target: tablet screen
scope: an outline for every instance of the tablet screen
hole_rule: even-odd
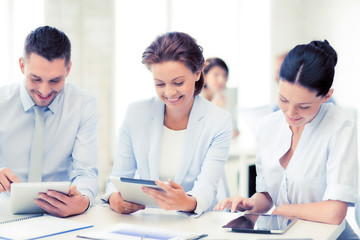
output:
[[[231,221],[224,226],[224,228],[231,228],[231,230],[236,232],[259,233],[284,233],[295,221],[295,219],[290,219],[290,218],[278,215],[256,214],[245,214]]]

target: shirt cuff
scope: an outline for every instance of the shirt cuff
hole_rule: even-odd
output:
[[[108,182],[106,186],[106,190],[104,195],[101,198],[101,200],[107,203],[109,202],[109,198],[112,193],[117,192],[118,192],[115,186],[110,182]]]
[[[264,178],[257,177],[256,180],[256,192],[268,192],[267,186]]]
[[[86,196],[89,200],[89,204],[87,208],[84,212],[92,206],[93,206],[94,202],[94,198],[92,193],[91,192],[91,191],[83,189],[79,189],[78,191],[84,196]]]
[[[194,197],[196,200],[196,206],[192,214],[199,216],[206,211],[209,207],[206,203],[208,202],[203,199],[202,199],[200,195],[194,192],[190,191],[186,193],[189,194],[187,195]]]
[[[322,200],[325,201],[330,199],[331,200],[337,200],[345,202],[348,202],[349,206],[354,206],[357,200],[358,196],[358,190],[355,188],[351,186],[346,186],[338,184],[331,184],[327,186],[327,187]]]

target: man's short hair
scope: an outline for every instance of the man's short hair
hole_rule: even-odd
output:
[[[65,65],[68,66],[71,56],[71,44],[69,39],[65,33],[53,27],[47,26],[42,26],[32,31],[26,38],[24,46],[24,58],[28,58],[31,53],[35,53],[43,57],[49,61],[56,59],[60,59],[65,58]]]

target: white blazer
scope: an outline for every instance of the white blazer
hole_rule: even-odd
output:
[[[224,168],[228,155],[232,134],[232,119],[230,113],[220,108],[196,95],[194,102],[189,118],[184,143],[182,154],[180,159],[181,165],[177,171],[174,181],[181,184],[187,194],[194,196],[197,200],[197,206],[194,212],[200,214],[207,210],[213,208],[217,201],[215,198],[220,178],[223,177]],[[126,177],[134,177],[142,179],[150,179],[154,180],[159,179],[160,169],[160,161],[163,125],[164,121],[164,103],[156,97],[151,99],[130,104],[127,111],[123,124],[120,130],[116,156],[111,176]],[[108,181],[105,196],[109,196],[111,193],[116,191],[112,183]]]

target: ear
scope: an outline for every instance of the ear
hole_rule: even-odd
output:
[[[334,89],[330,89],[327,94],[323,97],[323,103],[326,103],[331,97],[334,91]]]
[[[196,76],[197,80],[195,81],[199,81],[201,76],[202,71],[200,71],[196,73]]]
[[[66,74],[65,76],[66,78],[69,74],[71,69],[72,64],[72,60],[71,62],[70,60],[66,70]]]
[[[24,71],[25,63],[23,57],[20,57],[19,60],[19,65],[22,73],[25,74],[25,69]]]

